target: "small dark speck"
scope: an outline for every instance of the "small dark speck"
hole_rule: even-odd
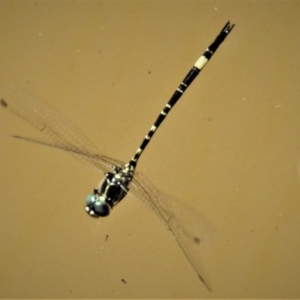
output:
[[[197,244],[201,243],[200,242],[200,238],[195,236],[193,239],[193,241]]]
[[[7,103],[4,99],[0,98],[2,99],[0,101],[2,102],[0,102],[3,107],[5,108],[9,105]]]
[[[109,236],[110,235],[106,235],[105,241],[107,241]]]
[[[101,52],[102,51],[98,51],[99,55]]]
[[[212,119],[211,117],[207,117],[209,118],[207,119],[209,122],[213,120]]]
[[[148,71],[148,74],[151,74],[151,71]]]
[[[121,281],[125,284],[126,284],[128,283],[124,280],[126,279],[121,279]]]
[[[70,290],[70,293],[72,293],[72,290]]]

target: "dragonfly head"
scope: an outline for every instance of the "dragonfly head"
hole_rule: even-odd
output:
[[[90,215],[94,217],[104,217],[109,215],[110,211],[110,207],[103,197],[100,196],[96,193],[92,194],[90,194],[86,199],[86,212]]]

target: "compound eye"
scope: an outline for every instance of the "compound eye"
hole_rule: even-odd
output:
[[[96,201],[93,206],[94,210],[95,213],[99,216],[103,217],[108,216],[110,212],[110,208],[108,204],[106,202],[100,201]]]
[[[88,197],[86,199],[86,206],[93,206],[93,205],[97,200],[98,197],[94,194],[90,194],[92,195],[88,195]]]
[[[86,212],[90,215],[94,217],[104,217],[110,214],[110,208],[108,204],[104,201],[100,200],[99,196],[94,194],[90,194],[86,199]]]

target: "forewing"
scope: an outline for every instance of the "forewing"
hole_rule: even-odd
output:
[[[205,262],[205,254],[210,252],[211,242],[214,238],[215,232],[213,225],[198,212],[180,201],[159,191],[142,173],[136,173],[131,185],[131,191],[133,195],[147,204],[158,216],[173,235],[200,279],[204,283],[208,290],[211,290],[211,286],[204,266]]]
[[[79,128],[58,111],[36,96],[24,89],[12,84],[0,84],[0,101],[1,106],[12,113],[25,121],[37,129],[47,138],[47,142],[23,137],[17,137],[29,141],[61,149],[69,152],[77,158],[95,167],[98,171],[105,172],[109,171],[114,165],[122,162],[103,155],[101,153],[97,148],[85,135]]]

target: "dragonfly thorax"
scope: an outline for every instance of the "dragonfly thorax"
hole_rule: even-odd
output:
[[[134,173],[134,168],[130,164],[126,164],[126,165],[122,167],[118,166],[115,167],[112,172],[107,172],[104,179],[99,186],[99,187],[94,189],[94,193],[88,196],[86,200],[86,209],[87,213],[94,217],[104,217],[109,215],[111,209],[121,201],[129,191],[129,185],[133,177]]]

